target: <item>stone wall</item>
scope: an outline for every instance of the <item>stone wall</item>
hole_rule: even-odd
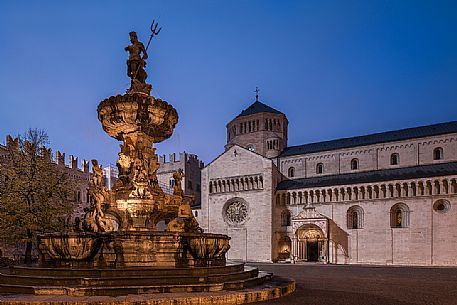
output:
[[[200,161],[196,155],[183,152],[179,154],[179,159],[176,158],[176,154],[170,154],[169,159],[166,159],[165,155],[159,157],[160,166],[157,175],[160,186],[164,189],[165,192],[172,192],[174,184],[173,173],[179,169],[183,170],[185,176],[182,182],[182,187],[185,194],[195,196],[195,205],[199,205],[201,201],[201,170],[204,165],[202,161]]]
[[[412,265],[457,265],[457,234],[455,234],[457,225],[457,176],[446,176],[432,178],[378,183],[380,190],[384,184],[410,187],[417,185],[425,185],[425,187],[418,187],[416,191],[402,189],[398,191],[370,195],[364,190],[376,188],[376,184],[368,184],[339,186],[340,189],[359,189],[358,196],[320,196],[306,199],[307,194],[317,194],[319,189],[305,189],[285,191],[278,191],[279,196],[276,204],[284,207],[289,210],[293,217],[299,213],[307,203],[313,205],[318,212],[330,219],[330,227],[329,262],[338,264],[345,263]],[[399,204],[403,204],[408,208],[407,221],[403,227],[396,227],[392,225],[393,207]],[[359,228],[352,228],[348,212],[353,207],[359,207],[362,212]],[[291,227],[282,227],[277,230],[287,233],[292,240],[294,233]],[[320,189],[321,195],[326,192]]]
[[[293,166],[295,171],[294,179],[299,178],[312,177],[324,175],[331,175],[363,171],[394,168],[437,163],[457,161],[457,133],[446,135],[392,142],[330,151],[284,157],[280,159],[280,170],[283,175],[287,177],[289,169]],[[443,159],[439,160],[434,160],[434,148],[443,148]],[[391,165],[391,155],[396,152],[399,156],[398,165]],[[351,169],[351,160],[358,159],[359,168],[356,170]],[[323,173],[318,175],[316,168],[318,163],[323,163]]]
[[[233,146],[202,170],[202,205],[199,215],[198,220],[203,229],[210,232],[226,234],[231,237],[231,248],[228,253],[228,259],[248,261],[272,261],[273,241],[272,226],[273,216],[271,204],[277,181],[272,161],[257,154],[238,146]],[[240,202],[247,207],[247,217],[238,223],[230,221],[227,217],[227,207],[234,202]],[[240,181],[222,189],[209,189],[211,184],[213,185],[218,181],[236,181]],[[257,176],[257,182],[252,178]],[[245,185],[242,181],[247,181]]]

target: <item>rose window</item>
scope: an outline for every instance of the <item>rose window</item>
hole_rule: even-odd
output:
[[[237,224],[241,223],[246,219],[248,212],[248,208],[246,202],[236,201],[235,201],[228,203],[225,209],[225,215],[227,220],[232,223]]]

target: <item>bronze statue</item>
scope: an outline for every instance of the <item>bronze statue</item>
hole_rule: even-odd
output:
[[[124,49],[129,52],[129,57],[127,61],[128,70],[127,75],[133,80],[137,80],[142,83],[145,83],[146,77],[147,79],[147,74],[144,69],[146,65],[145,61],[148,57],[146,50],[143,43],[139,42],[137,36],[136,32],[129,32],[131,44]],[[141,57],[141,53],[143,54]]]
[[[128,69],[127,73],[131,80],[131,88],[126,92],[131,93],[144,93],[148,95],[150,93],[152,86],[148,84],[146,84],[147,74],[145,70],[146,64],[146,60],[148,57],[147,50],[153,37],[159,34],[161,28],[157,29],[158,25],[153,19],[153,21],[150,28],[151,32],[150,38],[146,47],[139,41],[136,32],[133,31],[129,33],[130,37],[131,44],[124,49],[129,52],[129,57],[127,61],[127,65]]]

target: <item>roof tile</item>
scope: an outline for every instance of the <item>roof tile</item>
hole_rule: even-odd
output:
[[[420,138],[445,134],[452,133],[457,133],[457,121],[450,122],[442,123],[432,125],[410,128],[367,135],[333,140],[288,147],[281,153],[280,157],[285,157],[295,155],[335,150],[339,149],[356,147],[389,142],[398,141],[415,138]]]
[[[246,116],[258,113],[265,112],[273,113],[278,114],[282,114],[281,112],[273,108],[258,101],[256,101],[247,108],[240,113],[237,117]]]

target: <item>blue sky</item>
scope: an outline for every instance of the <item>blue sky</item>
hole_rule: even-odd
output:
[[[119,143],[103,132],[96,113],[97,104],[106,97],[123,93],[129,85],[125,63],[127,55],[123,48],[129,44],[128,31],[137,31],[140,40],[147,43],[150,22],[156,18],[164,29],[151,44],[147,69],[154,95],[168,101],[178,110],[180,118],[173,136],[157,146],[160,154],[183,151],[194,153],[207,163],[221,153],[226,140],[225,125],[255,100],[255,87],[259,85],[261,101],[285,113],[289,120],[289,145],[294,145],[455,120],[457,115],[457,1],[271,1],[265,0],[223,1],[32,1],[0,1],[0,136],[2,144],[6,135],[23,133],[28,127],[44,129],[49,133],[52,148],[87,159],[97,158],[102,164],[115,163]]]

